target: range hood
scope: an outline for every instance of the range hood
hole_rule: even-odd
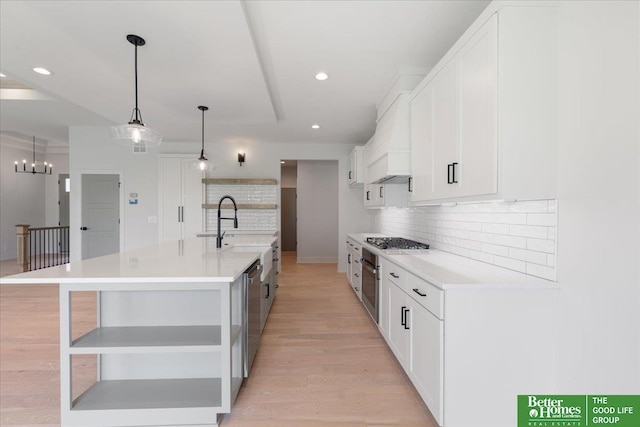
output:
[[[400,93],[394,101],[378,120],[374,137],[368,155],[368,178],[371,183],[402,183],[407,181],[411,172],[410,149],[410,93]]]
[[[398,75],[394,80],[386,95],[377,106],[378,114],[375,134],[365,154],[368,174],[368,183],[406,183],[411,173],[410,132],[410,106],[411,92],[424,78],[425,72],[415,72],[407,74]]]

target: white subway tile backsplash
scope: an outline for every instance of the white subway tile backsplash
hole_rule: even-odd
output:
[[[499,235],[495,235],[493,240],[495,244],[500,245],[523,249],[527,248],[527,238],[523,237],[513,236]]]
[[[491,244],[483,244],[482,247],[482,251],[487,253],[496,255],[505,256],[505,257],[509,255],[509,248],[504,246],[497,245]]]
[[[377,231],[385,234],[413,239],[430,244],[435,248],[546,279],[555,278],[555,265],[557,206],[556,200],[541,200],[518,202],[498,202],[436,206],[384,209],[377,212],[375,220]]]
[[[510,231],[510,228],[508,224],[500,224],[484,223],[486,224],[482,224],[482,231],[487,233],[508,235]]]
[[[545,253],[532,251],[521,249],[513,248],[509,248],[509,258],[525,261],[541,265],[546,265],[547,259],[547,254]]]
[[[527,238],[526,241],[526,248],[530,250],[549,253],[549,254],[553,254],[555,251],[555,240],[545,240],[541,239]]]
[[[510,225],[510,234],[516,236],[529,237],[543,239],[548,236],[548,232],[547,227],[538,226],[520,225]]]
[[[517,202],[510,205],[510,211],[513,212],[536,213],[548,213],[548,200],[536,200],[534,201],[527,201]]]
[[[494,259],[494,264],[505,268],[525,273],[526,271],[526,262],[505,257],[495,256]]]
[[[527,263],[526,268],[526,273],[534,276],[544,278],[550,280],[555,280],[555,268],[540,265],[532,263]]]
[[[548,214],[527,214],[527,225],[531,225],[552,226],[555,225],[555,214],[551,214],[547,213]]]

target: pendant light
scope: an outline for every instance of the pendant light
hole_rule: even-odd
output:
[[[51,175],[53,166],[52,164],[48,164],[46,161],[42,162],[36,161],[35,156],[35,144],[36,138],[34,134],[33,139],[33,160],[31,164],[31,169],[27,169],[26,165],[27,161],[24,158],[22,162],[23,167],[20,171],[18,167],[19,162],[17,161],[14,162],[15,172],[18,173],[43,174],[47,174]],[[43,166],[43,170],[38,170]]]
[[[205,106],[198,106],[197,108],[202,111],[202,143],[200,155],[199,159],[193,160],[190,164],[192,169],[204,171],[212,171],[215,169],[215,165],[207,159],[204,150],[204,114],[209,108]]]
[[[145,126],[142,120],[142,116],[138,106],[138,87],[137,64],[137,50],[138,46],[143,46],[146,42],[142,37],[131,34],[126,37],[129,42],[134,45],[135,53],[135,107],[132,112],[130,120],[126,125],[115,126],[111,128],[111,134],[113,139],[117,142],[127,145],[131,145],[135,148],[148,148],[158,146],[161,142],[161,135],[156,131]]]

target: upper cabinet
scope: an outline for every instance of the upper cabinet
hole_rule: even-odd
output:
[[[504,6],[489,16],[479,18],[443,59],[413,92],[411,98],[411,152],[412,184],[411,201],[415,203],[454,200],[464,201],[494,199],[535,199],[555,197],[555,71],[555,13],[552,7],[519,8]]]
[[[364,164],[363,155],[364,147],[360,146],[356,146],[352,151],[349,156],[348,161],[348,184],[350,187],[361,186],[364,184]]]

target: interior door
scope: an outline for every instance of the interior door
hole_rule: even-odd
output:
[[[59,217],[58,226],[69,226],[70,222],[69,220],[70,214],[69,196],[70,194],[69,174],[59,174],[58,182],[59,204]],[[59,240],[60,252],[63,253],[69,253],[69,238],[62,238]]]
[[[120,231],[119,226],[120,221],[119,216],[119,175],[83,174],[81,179],[82,203],[82,259],[86,259],[118,252],[120,243],[119,238]]]
[[[296,251],[297,247],[297,206],[296,199],[297,197],[296,188],[281,188],[281,211],[282,251]]]

